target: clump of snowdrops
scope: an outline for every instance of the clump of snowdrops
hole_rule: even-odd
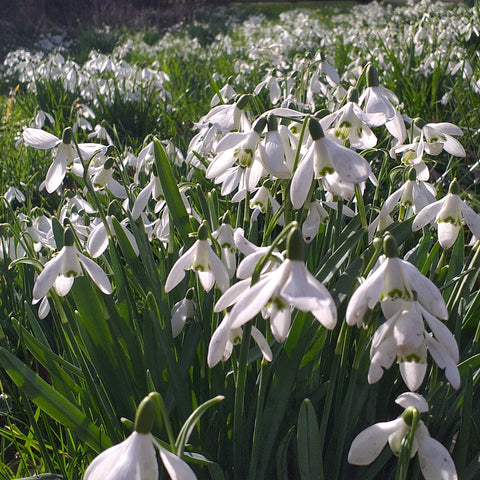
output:
[[[87,127],[89,104],[79,104],[77,119],[61,131],[52,111],[37,114],[34,124],[22,129],[20,141],[28,151],[43,152],[50,161],[40,189],[57,208],[22,210],[23,192],[13,185],[4,195],[5,221],[2,233],[2,275],[5,280],[0,363],[9,377],[4,391],[21,393],[2,397],[8,412],[2,434],[8,450],[28,451],[15,432],[34,437],[45,471],[61,473],[65,478],[158,478],[318,478],[473,479],[479,472],[480,439],[474,420],[478,414],[478,263],[480,218],[469,195],[473,185],[461,162],[474,163],[462,143],[466,131],[450,121],[437,121],[409,112],[400,93],[384,86],[392,74],[383,61],[402,58],[379,55],[376,65],[354,61],[340,70],[326,50],[288,60],[299,36],[286,29],[273,29],[272,60],[284,54],[285,65],[272,65],[255,85],[238,78],[217,86],[204,115],[196,119],[192,137],[183,153],[172,140],[149,136],[138,150],[131,149],[108,124]],[[415,55],[421,55],[420,40],[430,37],[422,22],[415,45]],[[168,75],[148,73],[161,82],[147,85],[162,92]],[[92,104],[109,104],[111,97],[98,90]],[[109,69],[107,57],[95,68]],[[262,44],[249,55],[261,57]],[[254,19],[243,28],[255,29]]]

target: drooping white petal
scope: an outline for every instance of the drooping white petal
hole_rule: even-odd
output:
[[[68,294],[72,287],[74,282],[75,277],[71,276],[65,276],[60,274],[56,278],[54,283],[54,287],[56,292],[58,296],[62,297]]]
[[[229,338],[229,321],[228,319],[229,315],[227,314],[224,318],[220,324],[213,333],[209,343],[207,358],[207,363],[210,368],[212,368],[224,359],[224,354],[226,345]]]
[[[268,343],[262,333],[254,326],[252,326],[251,333],[252,338],[254,339],[262,353],[264,359],[270,362],[273,360],[273,354],[271,349]]]
[[[198,480],[195,474],[185,461],[163,448],[158,442],[154,441],[156,446],[159,451],[160,456],[163,463],[171,479],[172,480]]]
[[[371,426],[361,432],[353,441],[348,454],[348,462],[355,465],[367,465],[373,462],[381,452],[386,445],[389,436],[406,424],[401,417],[400,417],[392,421],[386,422],[381,422]]]
[[[225,265],[218,257],[210,246],[208,246],[208,255],[210,267],[215,279],[215,281],[222,292],[225,292],[229,287],[229,276],[227,268]]]
[[[427,365],[426,361],[424,362],[406,361],[402,361],[399,366],[400,373],[404,381],[408,388],[412,391],[416,391],[421,385],[425,376]]]
[[[45,264],[44,268],[37,278],[35,284],[33,288],[33,299],[38,301],[38,300],[47,295],[48,292],[53,285],[62,267],[63,257],[65,253],[65,247],[60,250],[57,256],[54,257]]]
[[[448,319],[448,311],[444,300],[440,291],[433,282],[419,272],[419,270],[413,265],[406,261],[402,261],[402,271],[408,281],[410,286],[417,294],[418,302],[429,312],[436,317],[442,319]]]
[[[306,155],[298,166],[293,176],[290,191],[290,197],[293,207],[297,209],[301,208],[305,202],[314,176],[314,168],[312,155]]]
[[[61,185],[66,174],[66,164],[58,155],[49,168],[47,172],[45,183],[45,188],[48,193],[52,193]]]
[[[84,476],[84,480],[156,480],[158,477],[158,467],[151,434],[141,434],[134,431],[126,440],[104,451],[94,459],[87,469]]]
[[[181,282],[185,275],[185,271],[191,268],[196,250],[198,241],[192,245],[192,247],[179,258],[172,267],[165,283],[165,292],[167,293],[177,286]]]
[[[151,196],[154,182],[153,176],[150,181],[140,192],[137,197],[133,206],[131,214],[134,220],[138,218],[145,209],[148,203],[148,201]]]
[[[383,289],[386,263],[384,261],[357,289],[353,294],[348,304],[346,312],[346,321],[348,325],[352,326],[356,324],[359,328],[361,326],[364,316],[368,308],[373,308],[378,301],[380,300]]]
[[[416,231],[430,223],[434,221],[438,213],[443,205],[444,199],[442,199],[428,205],[419,212],[415,218],[412,225],[412,230]]]
[[[45,131],[39,129],[33,128],[25,128],[23,131],[23,139],[26,145],[38,149],[49,149],[55,147],[62,141],[54,135]]]
[[[474,212],[474,210],[464,202],[460,200],[460,204],[459,206],[465,222],[470,230],[476,238],[480,238],[480,215]]]
[[[89,276],[94,282],[101,291],[105,294],[111,294],[113,291],[111,283],[106,274],[100,266],[88,257],[78,252],[78,255],[80,262]]]
[[[277,342],[282,343],[286,338],[288,334],[291,324],[291,308],[287,306],[282,309],[273,309],[270,315],[270,328],[274,337]]]
[[[330,160],[335,170],[343,181],[348,183],[357,184],[367,180],[372,172],[369,163],[359,154],[347,148],[325,139],[326,146]]]
[[[289,265],[284,262],[278,269],[267,274],[249,289],[241,295],[233,308],[230,312],[230,328],[238,328],[250,320],[261,311],[276,291],[284,282],[285,272]]]
[[[104,223],[99,223],[91,232],[88,238],[86,247],[87,251],[92,258],[96,258],[100,256],[104,252],[108,245],[108,237],[106,229]]]
[[[280,296],[286,300],[292,305],[302,311],[310,311],[326,328],[331,329],[335,327],[337,318],[336,309],[333,299],[327,289],[308,272],[305,265],[302,261],[297,261],[285,260],[289,263],[290,273],[284,285],[279,292]]]
[[[447,449],[439,442],[431,437],[426,428],[423,424],[418,426],[415,436],[418,443],[418,457],[421,470],[425,480],[457,480],[458,478],[454,463]]]
[[[405,409],[411,406],[415,407],[420,413],[429,411],[429,407],[427,402],[423,396],[419,394],[412,392],[405,392],[396,397],[395,403],[401,406]]]

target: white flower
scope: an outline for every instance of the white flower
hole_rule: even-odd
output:
[[[207,230],[205,224],[199,228],[198,235],[198,239],[176,262],[171,269],[165,284],[165,292],[167,293],[177,286],[181,282],[185,275],[185,270],[191,270],[195,271],[202,285],[206,292],[210,291],[215,282],[223,293],[229,287],[229,275],[226,267],[214,252],[207,239]]]
[[[325,132],[333,140],[342,145],[348,140],[352,148],[361,149],[373,148],[377,142],[377,138],[369,127],[383,125],[386,121],[386,116],[382,113],[364,113],[358,105],[358,95],[356,89],[349,89],[349,98],[355,99],[347,102],[343,107],[321,119],[320,123]]]
[[[225,362],[231,355],[234,345],[241,343],[242,339],[243,333],[241,328],[231,328],[229,324],[229,314],[227,313],[222,321],[213,334],[210,341],[207,358],[207,362],[210,368],[212,368],[221,361]],[[270,362],[274,358],[271,349],[262,333],[256,327],[252,326],[251,335],[257,344],[265,360]]]
[[[263,275],[255,284],[249,287],[249,278],[234,285],[222,295],[215,306],[214,311],[220,311],[234,303],[229,318],[229,328],[239,328],[264,310],[264,316],[269,318],[272,332],[277,341],[282,342],[287,336],[291,321],[291,307],[307,312],[311,312],[322,325],[331,330],[336,326],[337,316],[335,304],[327,289],[309,273],[303,261],[303,242],[300,231],[295,230],[289,239],[288,252],[288,258],[276,269]]]
[[[236,130],[241,131],[246,131],[250,129],[250,124],[245,114],[244,110],[250,98],[248,95],[242,95],[236,103],[220,105],[213,107],[211,111],[201,119],[198,126],[202,127],[210,124],[216,127],[217,131],[224,132],[224,133]]]
[[[378,73],[376,69],[372,64],[367,69],[367,84],[368,86],[359,98],[359,103],[364,105],[364,111],[367,113],[383,113],[385,116],[387,121],[391,121],[396,116],[396,111],[392,103],[396,105],[400,102],[397,97],[391,90],[379,85]]]
[[[113,225],[112,216],[108,215],[106,219],[108,226],[108,232],[104,223],[100,222],[93,228],[88,237],[86,247],[87,251],[92,258],[97,258],[105,251],[108,245],[109,233],[115,236],[115,230]],[[139,249],[134,235],[126,227],[127,219],[120,221],[119,223],[133,250],[138,257],[139,254]]]
[[[105,189],[111,192],[115,197],[123,199],[127,197],[126,188],[113,178],[113,169],[114,161],[112,156],[105,161],[104,165],[97,167],[92,167],[89,169],[89,173],[93,187],[97,191],[103,192]]]
[[[368,374],[368,380],[371,384],[376,382],[382,377],[384,369],[390,368],[396,358],[400,366],[400,372],[404,381],[411,391],[417,390],[423,381],[427,367],[426,359],[428,350],[439,367],[445,369],[445,373],[453,388],[458,389],[460,385],[460,377],[457,366],[459,359],[458,347],[454,337],[445,325],[429,313],[418,302],[405,302],[402,308],[378,328],[373,337],[370,353],[371,363]],[[424,321],[429,326],[432,333],[430,334],[425,330]]]
[[[82,266],[91,279],[104,294],[112,294],[112,287],[108,278],[104,271],[93,261],[78,251],[74,244],[72,231],[68,227],[65,233],[65,246],[50,260],[45,264],[44,268],[37,278],[33,288],[33,303],[37,303],[41,299],[46,296],[52,285],[55,289],[56,293],[60,296],[65,296],[70,290],[74,282],[74,278],[83,274]]]
[[[188,320],[193,318],[194,314],[195,303],[193,299],[193,289],[189,289],[186,295],[183,299],[176,303],[172,309],[171,324],[172,330],[172,334],[173,338],[177,337],[181,332],[187,321]]]
[[[94,131],[88,134],[89,139],[93,138],[97,138],[100,140],[105,140],[109,146],[113,144],[113,140],[112,139],[108,133],[105,127],[98,124],[94,127]]]
[[[83,480],[158,480],[159,471],[155,449],[157,449],[164,466],[171,480],[196,480],[196,476],[190,467],[180,458],[162,447],[154,438],[151,432],[155,414],[155,402],[150,394],[139,405],[135,420],[135,431],[124,441],[105,450],[92,461],[85,472]]]
[[[45,183],[45,187],[48,193],[52,193],[61,185],[66,174],[67,168],[73,167],[75,159],[78,159],[78,153],[72,140],[72,130],[69,128],[65,129],[61,140],[54,135],[39,129],[29,128],[25,128],[23,132],[23,138],[26,145],[34,148],[46,150],[57,147],[56,157],[47,172]],[[104,151],[105,147],[99,144],[94,144],[86,143],[77,145],[85,161],[97,151]]]
[[[475,237],[480,238],[480,216],[473,211],[458,195],[459,188],[455,179],[450,186],[449,193],[443,198],[423,208],[417,215],[412,225],[412,230],[416,231],[430,223],[435,223],[438,230],[438,240],[441,246],[446,249],[452,247],[455,242],[462,227],[464,221]]]
[[[372,309],[378,302],[382,302],[382,308],[388,318],[390,317],[403,306],[403,301],[412,301],[416,299],[425,310],[437,318],[444,319],[448,318],[448,312],[442,296],[435,284],[426,277],[422,275],[414,265],[397,257],[398,254],[395,239],[388,234],[384,240],[384,249],[387,254],[380,257],[375,268],[353,294],[347,307],[346,316],[347,325],[356,325],[360,327],[367,309]]]
[[[355,465],[367,465],[373,462],[381,452],[388,442],[392,450],[397,456],[400,452],[403,438],[410,432],[414,410],[420,413],[428,411],[428,405],[424,398],[417,394],[407,393],[399,396],[395,402],[405,408],[404,414],[396,419],[391,421],[378,423],[369,427],[361,432],[353,441],[348,454],[348,462]],[[458,480],[454,463],[447,449],[439,442],[431,437],[426,427],[422,421],[418,420],[414,436],[412,448],[410,453],[412,458],[418,451],[418,457],[421,470],[425,480]]]
[[[89,466],[84,475],[83,480],[157,480],[158,476],[158,468],[152,435],[133,432],[127,439],[120,443],[109,448],[96,457]]]
[[[20,203],[24,203],[26,199],[24,195],[21,191],[14,187],[9,187],[5,193],[4,196],[5,199],[10,205],[14,199],[15,200]]]
[[[403,205],[406,209],[404,219],[409,218],[414,214],[418,213],[426,206],[435,202],[435,187],[428,183],[416,179],[416,172],[414,168],[410,170],[408,180],[388,197],[383,204],[378,216],[369,226],[369,239],[373,238],[373,235],[376,229],[382,230],[386,228],[392,221],[390,217],[391,213],[397,205]]]
[[[369,163],[359,154],[332,141],[325,137],[319,122],[315,118],[310,118],[309,123],[309,129],[313,142],[305,155],[300,162],[293,176],[292,181],[290,195],[293,206],[298,209],[302,207],[306,199],[313,179],[323,177],[329,174],[336,172],[342,181],[351,184],[357,184],[366,180],[372,173]]]

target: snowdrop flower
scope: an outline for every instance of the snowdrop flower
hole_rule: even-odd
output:
[[[5,193],[4,196],[5,200],[10,204],[15,200],[20,203],[24,203],[26,199],[24,195],[21,191],[14,187],[9,187]]]
[[[285,149],[288,140],[281,137],[287,132],[291,132],[286,128],[281,130],[282,134],[278,129],[278,122],[276,116],[270,113],[267,118],[268,130],[264,138],[259,145],[260,157],[265,170],[275,178],[290,178],[292,173],[293,161],[290,164],[289,160],[291,157]],[[291,150],[288,146],[287,150]]]
[[[323,130],[319,122],[315,118],[310,118],[309,123],[309,130],[313,141],[309,149],[305,155],[301,160],[292,178],[290,195],[293,206],[298,209],[302,207],[306,199],[313,179],[336,173],[342,181],[351,184],[357,184],[366,180],[372,173],[369,163],[359,154],[340,145],[325,137]]]
[[[279,78],[269,73],[262,82],[261,82],[255,87],[254,94],[258,95],[264,87],[266,89],[269,91],[270,101],[273,106],[278,103],[282,95],[281,89],[279,85]]]
[[[318,200],[314,200],[308,204],[308,208],[307,215],[303,224],[302,225],[302,232],[305,243],[309,243],[314,239],[318,232],[321,224],[326,224],[329,217],[329,214],[324,207],[325,206],[334,210],[338,210],[338,203],[334,202]],[[355,217],[355,212],[345,205],[341,205],[342,213],[351,218]]]
[[[378,73],[376,69],[372,64],[367,67],[367,87],[360,97],[359,99],[359,103],[364,106],[364,111],[367,113],[382,113],[385,115],[387,122],[395,118],[396,111],[392,103],[396,105],[400,102],[397,97],[391,90],[379,85]]]
[[[447,249],[453,246],[462,228],[463,220],[476,238],[480,238],[480,216],[459,197],[459,186],[455,179],[449,187],[449,193],[443,198],[423,208],[417,215],[412,225],[412,230],[416,231],[430,223],[435,223],[438,231],[438,240],[443,249]]]
[[[265,214],[271,205],[273,216],[280,209],[280,205],[276,199],[271,195],[269,190],[265,186],[261,186],[256,192],[254,196],[251,199],[249,204],[250,208],[254,210],[252,213],[251,218],[252,221],[256,219],[260,213]],[[283,224],[283,213],[278,222],[281,227]]]
[[[206,172],[206,177],[210,179],[217,179],[223,174],[228,171],[228,169],[236,164],[241,167],[247,168],[252,166],[257,149],[258,143],[260,139],[260,135],[264,128],[266,123],[266,119],[262,117],[255,122],[252,129],[247,132],[234,132],[226,134],[217,144],[215,150],[216,155],[211,161]]]
[[[407,261],[399,259],[396,240],[388,233],[384,239],[384,250],[385,254],[380,257],[375,268],[353,294],[348,304],[346,312],[346,323],[351,326],[356,325],[360,327],[367,309],[372,309],[379,301],[386,316],[390,317],[404,305],[404,301],[412,301],[416,298],[422,307],[433,316],[442,319],[448,318],[448,313],[445,302],[440,292],[433,282],[421,274],[416,267]]]
[[[391,421],[378,423],[362,431],[353,441],[348,454],[348,462],[355,465],[367,465],[373,462],[381,452],[388,442],[394,454],[399,455],[402,447],[402,439],[409,433],[411,428],[415,428],[411,456],[412,458],[417,452],[421,470],[425,480],[458,480],[454,463],[447,449],[439,442],[431,437],[422,420],[418,420],[418,413],[428,412],[428,402],[420,395],[410,392],[400,395],[395,402],[405,409],[403,414],[396,419]]]
[[[221,361],[225,362],[231,355],[233,351],[233,346],[241,343],[242,339],[243,333],[241,328],[231,328],[229,324],[229,314],[227,313],[222,321],[213,334],[210,341],[207,357],[207,363],[211,369]],[[263,356],[264,360],[270,362],[273,358],[273,354],[269,345],[262,333],[254,326],[251,327],[251,335],[257,344]]]
[[[460,143],[454,136],[462,136],[463,134],[462,130],[454,124],[446,122],[436,123],[426,123],[421,119],[416,119],[414,122],[414,135],[420,135],[422,140],[424,140],[424,147],[426,152],[431,155],[438,155],[443,150],[452,155],[459,157],[465,157],[466,153],[463,147]]]
[[[226,267],[213,250],[208,241],[208,233],[206,225],[202,224],[198,231],[197,241],[177,260],[171,269],[165,284],[165,292],[167,293],[177,286],[181,282],[185,275],[185,270],[193,270],[198,276],[199,280],[206,292],[210,292],[215,282],[223,293],[229,287],[229,275]]]
[[[52,148],[57,147],[56,157],[47,172],[45,183],[45,187],[48,193],[52,193],[61,185],[66,174],[67,168],[73,167],[75,159],[78,159],[78,153],[72,140],[72,129],[68,128],[64,130],[62,139],[57,138],[56,136],[42,130],[31,128],[25,128],[23,132],[23,138],[26,145],[34,148],[47,150]],[[85,161],[87,159],[97,151],[104,151],[105,147],[99,144],[94,144],[87,143],[83,144],[78,144],[79,149]]]
[[[158,175],[156,175],[156,171],[154,170],[151,175],[149,183],[141,190],[137,197],[133,206],[131,214],[134,220],[138,218],[147,206],[149,199],[152,198],[156,201],[156,205],[153,212],[158,213],[164,205],[164,200],[163,191]]]
[[[107,215],[106,219],[108,226],[108,230],[103,222],[101,221],[92,229],[88,237],[86,248],[89,255],[93,258],[98,258],[107,249],[109,238],[109,233],[115,236],[115,230],[113,224],[112,215]],[[126,226],[127,221],[129,220],[125,219],[118,223],[121,227],[133,250],[138,257],[139,254],[139,249],[135,237]]]
[[[113,141],[109,134],[104,126],[97,124],[94,129],[94,131],[88,134],[88,139],[97,138],[100,140],[104,140],[106,141],[108,145],[112,145]]]
[[[236,258],[235,253],[236,249],[234,237],[234,230],[230,223],[229,215],[227,213],[224,217],[224,223],[222,223],[216,231],[212,232],[212,236],[218,243],[221,249],[221,258],[228,271],[230,280],[234,276],[236,267]]]
[[[230,77],[227,82],[219,91],[221,98],[221,100],[216,92],[210,103],[210,108],[211,108],[217,105],[222,101],[222,103],[226,103],[233,99],[236,95],[235,90],[231,83],[232,79]]]
[[[97,264],[77,250],[74,244],[74,237],[70,228],[66,228],[64,236],[64,247],[59,251],[57,255],[47,262],[35,282],[33,289],[33,303],[37,303],[41,299],[46,296],[52,286],[55,288],[56,293],[60,296],[65,296],[70,290],[73,284],[75,278],[83,274],[82,267],[97,286],[104,294],[111,294],[113,290],[109,280],[105,272]]]
[[[46,120],[48,120],[51,124],[55,124],[55,121],[52,115],[44,111],[40,110],[35,117],[35,118],[32,124],[32,128],[41,129],[44,125]]]
[[[83,480],[157,480],[159,472],[155,448],[157,450],[165,468],[172,480],[196,480],[196,476],[190,467],[181,459],[161,446],[154,438],[151,432],[155,415],[155,402],[151,395],[143,399],[138,408],[135,420],[134,431],[126,440],[105,450],[92,461],[85,472]]]
[[[417,302],[406,301],[402,308],[377,329],[373,337],[370,353],[371,363],[368,374],[368,380],[371,384],[376,382],[382,377],[384,370],[390,368],[396,358],[399,362],[401,375],[407,386],[412,391],[418,390],[423,381],[427,367],[427,349],[439,367],[445,369],[445,374],[453,388],[458,389],[460,385],[460,377],[457,366],[459,359],[458,347],[454,337],[445,325],[429,313]],[[430,335],[425,329],[424,322],[428,325],[432,333]]]
[[[327,136],[338,143],[342,145],[348,142],[349,146],[357,149],[361,149],[373,148],[377,142],[377,138],[369,127],[383,125],[386,121],[386,116],[382,113],[364,113],[358,105],[358,92],[355,88],[351,88],[348,93],[348,100],[345,105],[336,111],[322,118],[320,123]]]
[[[416,170],[412,168],[408,175],[408,180],[388,197],[383,204],[378,216],[369,226],[369,238],[373,238],[373,234],[377,229],[382,230],[386,228],[393,221],[390,216],[392,212],[397,205],[403,205],[406,209],[404,218],[409,218],[413,215],[418,213],[426,206],[435,202],[436,200],[435,196],[436,192],[434,187],[430,184],[416,179]]]
[[[215,106],[211,111],[200,120],[198,127],[206,126],[210,124],[216,127],[217,131],[225,133],[230,132],[235,130],[241,132],[250,130],[250,124],[245,114],[245,109],[250,99],[250,95],[243,95],[234,103]]]
[[[172,309],[171,324],[172,330],[172,334],[173,338],[177,337],[180,334],[188,320],[193,318],[194,314],[195,303],[193,299],[194,289],[190,288],[183,299],[176,303]]]
[[[311,312],[324,327],[332,329],[336,326],[337,314],[335,304],[328,290],[309,273],[303,261],[303,240],[300,232],[297,228],[290,236],[287,243],[287,259],[276,269],[263,275],[255,284],[248,286],[248,279],[234,285],[222,295],[214,307],[214,311],[220,311],[234,303],[229,319],[229,328],[238,328],[245,324],[263,310],[266,318],[270,318],[270,327],[274,336],[278,342],[283,342],[287,336],[291,321],[291,307],[307,312]]]
[[[113,171],[114,159],[110,156],[101,167],[92,167],[88,170],[91,177],[92,186],[96,191],[103,192],[105,189],[111,192],[116,198],[127,198],[127,193],[125,187],[119,183],[116,179],[113,178]]]

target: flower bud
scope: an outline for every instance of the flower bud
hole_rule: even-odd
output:
[[[289,236],[287,240],[287,258],[291,260],[303,261],[304,247],[304,242],[302,234],[297,227]]]
[[[200,240],[204,241],[207,240],[208,236],[208,229],[205,223],[202,223],[199,228],[197,234],[197,239]]]
[[[397,243],[394,237],[389,233],[387,233],[384,238],[383,245],[384,253],[386,257],[390,258],[394,258],[399,256],[398,247]]]
[[[349,102],[358,103],[359,99],[359,94],[358,89],[354,87],[350,87],[347,94],[347,99]]]
[[[275,115],[271,113],[271,114],[268,115],[267,119],[268,127],[268,131],[277,131],[278,129],[278,121]]]
[[[325,136],[322,128],[319,122],[315,118],[311,117],[309,120],[309,131],[312,138],[315,141]]]
[[[403,419],[408,426],[412,426],[413,420],[414,422],[414,417],[418,417],[418,411],[415,407],[411,406],[410,406],[405,409],[405,410],[402,415]]]
[[[73,246],[74,244],[74,236],[73,232],[70,227],[67,227],[64,232],[64,245],[67,246]]]
[[[241,110],[244,110],[249,102],[251,97],[251,95],[247,94],[245,94],[241,96],[236,103],[237,103],[237,107]]]
[[[147,395],[140,403],[137,409],[134,425],[134,430],[141,434],[147,434],[151,433],[156,414],[156,408],[154,399]]]
[[[375,66],[374,66],[370,64],[367,68],[366,74],[367,78],[367,87],[378,87],[379,85],[379,81],[378,72]]]
[[[64,129],[62,139],[62,143],[67,144],[67,145],[71,143],[72,142],[73,134],[71,127],[68,127]]]
[[[454,179],[451,183],[449,187],[449,194],[458,195],[460,191],[460,189],[458,183],[456,179]]]

